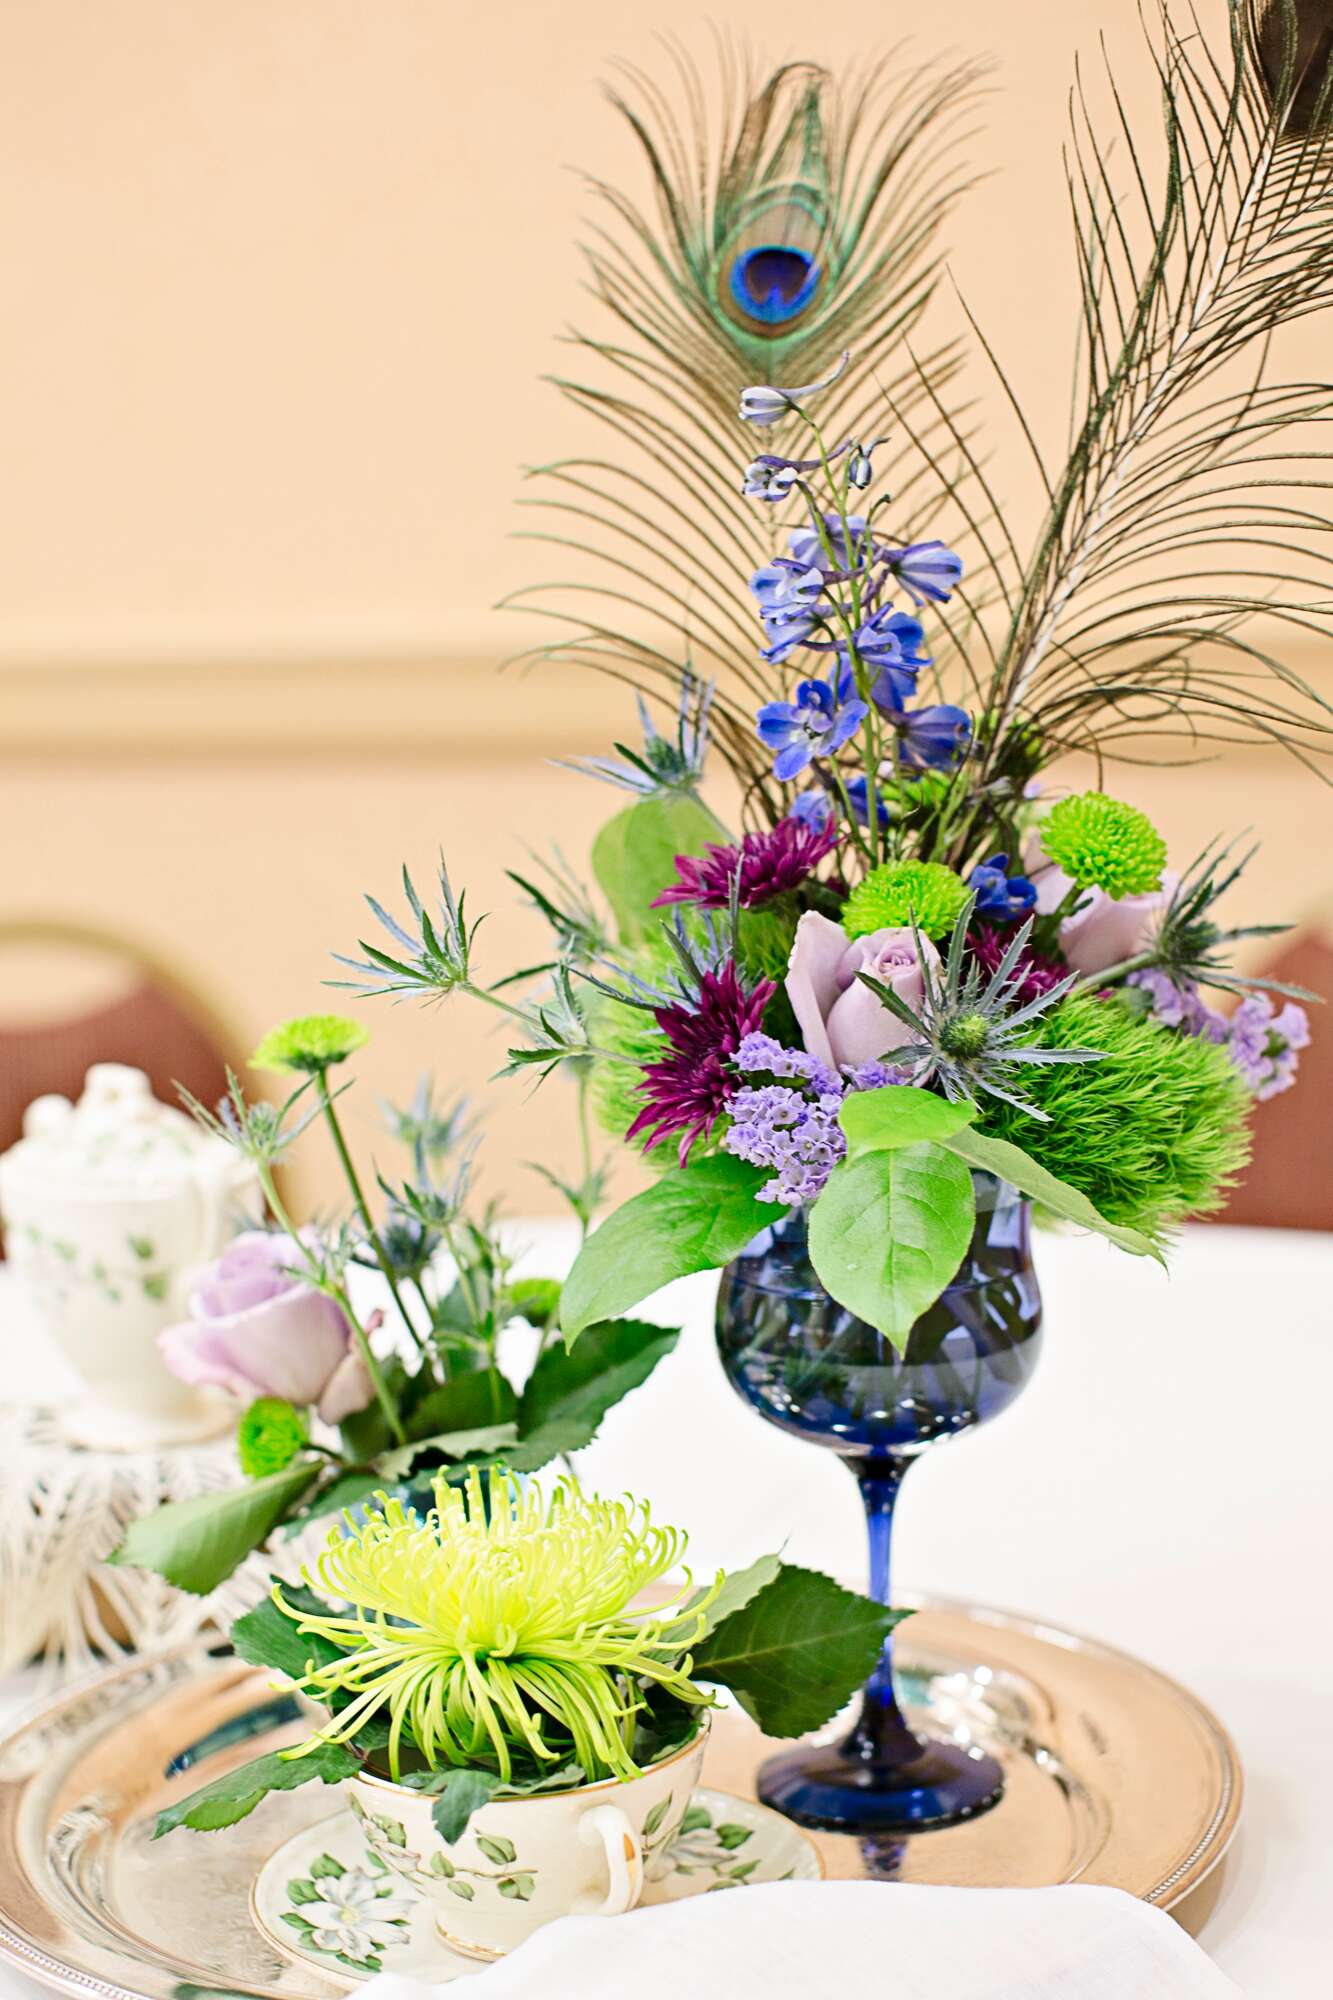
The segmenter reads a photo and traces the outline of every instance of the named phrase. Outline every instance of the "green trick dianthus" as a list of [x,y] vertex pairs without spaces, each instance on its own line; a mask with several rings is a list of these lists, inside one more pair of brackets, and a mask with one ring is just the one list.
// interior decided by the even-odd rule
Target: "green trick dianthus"
[[850,895],[842,913],[842,924],[852,940],[884,928],[904,928],[914,922],[925,936],[936,939],[950,932],[969,895],[966,885],[956,872],[939,863],[907,860],[883,864],[872,871]]
[[1166,843],[1146,815],[1138,809],[1094,790],[1058,801],[1041,825],[1041,839],[1047,855],[1082,889],[1098,887],[1115,899],[1145,893],[1158,888],[1167,854]]
[[1037,1047],[1098,1049],[1106,1059],[1086,1064],[1035,1064],[1023,1069],[1024,1094],[1051,1122],[1044,1123],[1003,1102],[987,1103],[982,1130],[1023,1147],[1045,1168],[1086,1195],[1107,1219],[1158,1236],[1187,1217],[1214,1209],[1249,1156],[1249,1090],[1223,1047],[1131,1015],[1119,1001],[1076,996],[1064,999],[1038,1024],[1032,1039]]

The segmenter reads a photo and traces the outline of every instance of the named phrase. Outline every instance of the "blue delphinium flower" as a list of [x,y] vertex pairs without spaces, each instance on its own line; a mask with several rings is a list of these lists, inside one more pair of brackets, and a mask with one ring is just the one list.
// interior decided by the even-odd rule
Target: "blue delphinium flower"
[[874,446],[866,448],[859,445],[854,447],[847,469],[848,482],[859,490],[863,490],[869,487],[873,476],[873,468],[870,454]]
[[938,540],[911,545],[903,549],[882,551],[889,566],[915,603],[921,605],[928,601],[946,603],[963,575],[962,559]]
[[925,633],[921,622],[907,613],[894,611],[891,605],[885,605],[872,613],[856,631],[855,644],[860,657],[870,664],[900,664],[915,670],[932,662],[924,651]]
[[[868,781],[866,775],[860,775],[847,782],[846,791],[855,817],[860,824],[865,825],[868,821]],[[890,817],[882,792],[877,785],[876,808],[877,823],[881,827],[888,826]]]
[[873,552],[866,517],[850,514],[846,520],[846,532],[840,515],[828,513],[821,516],[821,528],[812,526],[792,530],[789,537],[790,560],[798,565],[820,569],[826,576],[845,575],[864,567]]
[[801,792],[790,806],[788,817],[816,831],[820,831],[827,827],[833,815],[833,805],[827,793],[816,787]]
[[757,455],[746,468],[742,488],[743,495],[774,503],[779,502],[787,497],[792,488],[803,475],[819,467],[821,461],[789,459],[776,454],[766,453]]
[[1024,875],[1008,875],[1008,855],[1001,853],[974,868],[969,878],[969,887],[974,892],[976,913],[995,922],[1017,921],[1028,914],[1036,904],[1037,892],[1032,882]]
[[966,755],[971,739],[971,720],[964,709],[941,703],[906,712],[897,721],[899,762],[906,770],[950,769]]
[[760,655],[772,664],[777,664],[811,637],[820,625],[819,603],[825,582],[819,569],[805,568],[784,559],[778,559],[755,572],[749,580],[770,642]]
[[866,703],[857,699],[840,700],[828,682],[812,678],[799,683],[793,701],[768,703],[759,709],[756,720],[758,735],[774,754],[774,775],[784,782],[795,777],[816,757],[830,756],[856,732],[868,712]]
[[765,384],[749,386],[741,391],[739,410],[741,420],[765,428],[781,420],[793,407],[832,385],[840,376],[850,360],[850,351],[845,351],[831,373],[820,381],[787,389]]

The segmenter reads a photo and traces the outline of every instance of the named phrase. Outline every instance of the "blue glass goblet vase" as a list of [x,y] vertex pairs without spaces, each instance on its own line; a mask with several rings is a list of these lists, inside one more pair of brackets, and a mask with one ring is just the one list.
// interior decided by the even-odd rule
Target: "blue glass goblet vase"
[[[998,1415],[1026,1385],[1040,1349],[1041,1302],[1030,1252],[1028,1205],[1011,1186],[976,1171],[977,1216],[971,1245],[951,1285],[913,1327],[904,1350],[834,1301],[821,1286],[809,1259],[804,1212],[785,1210],[723,1272],[717,1312],[717,1343],[724,1370],[739,1395],[769,1423],[839,1453],[858,1480],[869,1527],[871,1596],[889,1604],[891,1527],[902,1478],[922,1451]],[[757,1778],[760,1800],[805,1825],[868,1833],[920,1830],[952,1824],[994,1806],[1004,1789],[1001,1766],[980,1748],[921,1736],[909,1725],[895,1696],[890,1639],[866,1688],[852,1733],[834,1744],[802,1743],[767,1760]]]

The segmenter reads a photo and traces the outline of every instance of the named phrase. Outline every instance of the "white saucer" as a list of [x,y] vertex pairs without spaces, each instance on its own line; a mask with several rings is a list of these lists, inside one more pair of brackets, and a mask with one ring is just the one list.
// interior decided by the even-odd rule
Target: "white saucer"
[[[353,1814],[345,1808],[284,1842],[261,1867],[252,1890],[252,1912],[259,1930],[286,1956],[351,1985],[387,1969],[436,1985],[485,1969],[481,1964],[453,1953],[437,1935],[428,1903],[409,1881],[390,1871],[368,1846]],[[696,1789],[676,1840],[649,1864],[643,1907],[760,1882],[819,1879],[823,1871],[816,1847],[800,1829],[770,1809],[723,1791]]]

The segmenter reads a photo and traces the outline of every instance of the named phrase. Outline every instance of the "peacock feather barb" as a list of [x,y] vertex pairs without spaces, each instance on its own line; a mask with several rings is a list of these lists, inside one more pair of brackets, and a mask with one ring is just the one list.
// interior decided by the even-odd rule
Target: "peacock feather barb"
[[[1330,702],[1283,661],[1284,635],[1333,635],[1333,556],[1329,544],[1326,426],[1333,417],[1333,382],[1299,380],[1277,367],[1282,329],[1333,303],[1333,0],[1161,0],[1147,24],[1163,119],[1155,152],[1140,142],[1110,67],[1096,87],[1077,77],[1067,169],[1082,312],[1072,423],[1063,464],[1045,454],[1013,388],[973,319],[979,345],[1002,384],[1042,482],[1044,518],[1029,550],[1022,549],[958,423],[946,424],[966,472],[948,485],[937,527],[1004,608],[1003,633],[993,638],[973,619],[937,650],[937,672],[971,674],[985,719],[969,778],[975,792],[1070,749],[1155,761],[1173,742],[1185,759],[1218,742],[1276,742],[1315,769],[1328,753]],[[939,463],[934,440],[917,436],[922,470]],[[912,430],[913,412],[897,408],[890,421]],[[980,686],[975,673],[982,645],[991,650]]]
[[[905,351],[940,274],[940,229],[966,182],[960,161],[985,65],[913,66],[900,50],[839,80],[809,62],[790,63],[765,76],[720,42],[716,75],[707,79],[678,45],[667,41],[668,83],[626,66],[608,95],[636,139],[651,187],[645,206],[606,182],[590,183],[600,212],[584,251],[601,329],[570,336],[586,371],[557,378],[560,391],[600,428],[606,449],[532,469],[530,537],[561,550],[569,574],[506,600],[550,619],[558,634],[520,657],[589,665],[674,705],[684,663],[716,686],[713,737],[763,818],[782,812],[752,727],[755,706],[782,693],[777,675],[758,658],[743,586],[800,514],[782,505],[758,519],[738,502],[741,441],[735,415],[741,389],[752,383],[817,381],[850,352],[853,357],[820,411],[839,438],[875,434],[882,426],[884,388],[920,417],[920,434],[952,453],[920,377],[938,392],[959,362],[956,347],[937,348],[918,363]],[[766,435],[780,453],[794,433],[789,419]],[[878,463],[891,473],[896,442],[891,438]]]

